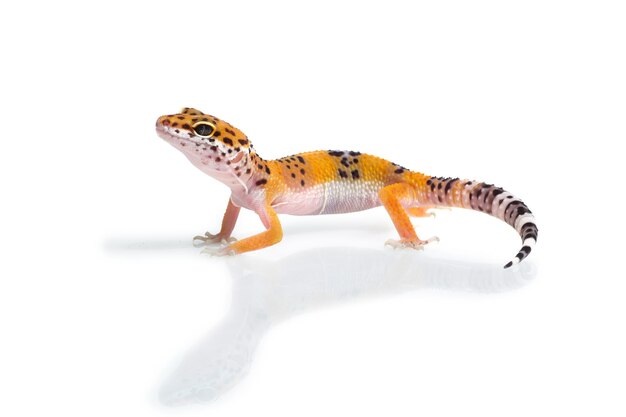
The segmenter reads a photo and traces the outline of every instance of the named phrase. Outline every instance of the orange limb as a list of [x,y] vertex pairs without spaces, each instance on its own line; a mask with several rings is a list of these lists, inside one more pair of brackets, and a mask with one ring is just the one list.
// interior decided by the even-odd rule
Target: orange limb
[[264,248],[276,244],[282,240],[283,233],[281,224],[276,213],[272,207],[268,205],[263,211],[258,213],[267,230],[263,232],[230,244],[229,246],[223,249],[224,254],[239,254]]
[[409,247],[418,248],[425,244],[438,239],[434,237],[424,241],[419,239],[410,220],[407,210],[404,207],[415,203],[415,192],[413,187],[408,184],[402,183],[398,183],[387,186],[380,190],[379,197],[383,205],[387,211],[401,239],[400,241],[395,241],[391,240],[386,243],[395,247]]

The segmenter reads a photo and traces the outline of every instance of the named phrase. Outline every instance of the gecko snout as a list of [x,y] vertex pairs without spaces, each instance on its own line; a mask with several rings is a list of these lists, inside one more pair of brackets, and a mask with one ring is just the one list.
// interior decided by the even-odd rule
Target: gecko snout
[[169,126],[171,123],[168,117],[166,116],[162,116],[157,119],[156,124],[157,127],[162,126]]

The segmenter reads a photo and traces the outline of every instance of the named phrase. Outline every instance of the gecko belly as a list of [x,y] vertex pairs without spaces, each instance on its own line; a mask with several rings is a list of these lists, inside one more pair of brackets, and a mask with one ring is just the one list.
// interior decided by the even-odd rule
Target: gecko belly
[[381,205],[378,194],[384,184],[373,181],[350,182],[346,181],[331,181],[309,187],[305,190],[290,190],[274,200],[272,205],[277,213],[296,215],[313,215],[347,213],[370,209]]

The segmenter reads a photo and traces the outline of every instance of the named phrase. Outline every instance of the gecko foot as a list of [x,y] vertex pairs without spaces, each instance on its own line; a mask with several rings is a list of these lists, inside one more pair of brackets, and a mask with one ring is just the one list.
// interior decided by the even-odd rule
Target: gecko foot
[[230,256],[235,255],[235,251],[230,248],[230,244],[224,243],[220,243],[220,245],[206,246],[202,249],[201,253],[206,254],[212,256]]
[[416,239],[414,240],[396,240],[390,239],[385,242],[385,246],[389,246],[395,249],[409,248],[417,250],[422,250],[425,245],[436,241],[440,241],[438,237],[435,236],[425,240]]
[[208,232],[206,232],[204,236],[195,236],[192,241],[193,246],[200,247],[212,245],[220,245],[229,244],[236,241],[237,239],[233,237],[226,238],[218,234],[214,235]]

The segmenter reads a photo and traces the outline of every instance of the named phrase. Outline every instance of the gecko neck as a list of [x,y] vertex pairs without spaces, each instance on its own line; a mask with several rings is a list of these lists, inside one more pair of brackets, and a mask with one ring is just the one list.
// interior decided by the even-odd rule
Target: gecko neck
[[247,155],[246,166],[244,172],[246,184],[248,190],[252,190],[259,187],[259,182],[264,180],[269,176],[270,172],[268,165],[269,161],[264,159],[253,150]]
[[246,154],[238,162],[227,161],[227,163],[212,167],[205,164],[200,160],[187,155],[192,163],[206,174],[228,186],[234,194],[248,194],[258,187],[258,182],[262,179],[267,177],[268,168],[267,161],[262,158],[254,150]]

